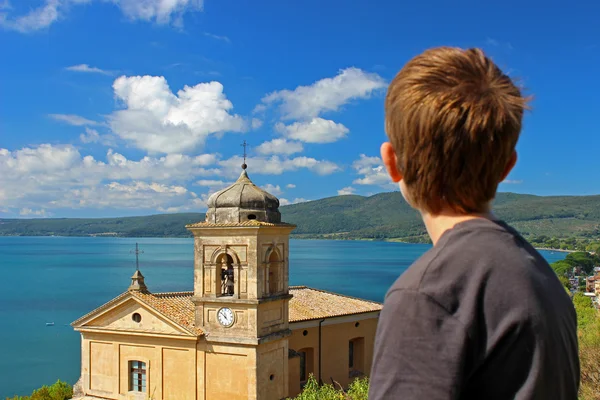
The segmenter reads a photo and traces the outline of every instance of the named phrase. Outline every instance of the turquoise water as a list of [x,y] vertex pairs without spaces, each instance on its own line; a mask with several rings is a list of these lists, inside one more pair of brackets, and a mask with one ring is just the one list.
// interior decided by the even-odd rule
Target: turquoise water
[[[135,256],[130,253],[137,241],[144,252],[140,257],[140,268],[151,292],[193,290],[193,243],[191,239],[141,238],[0,237],[0,399],[17,394],[27,394],[43,384],[50,384],[59,379],[73,383],[78,379],[80,364],[80,339],[70,326],[71,322],[126,290],[135,269]],[[305,285],[382,302],[386,290],[407,267],[431,246],[426,245],[378,242],[310,240],[292,240],[290,246],[290,285]],[[542,252],[550,262],[564,258],[564,253]],[[55,326],[47,327],[45,322],[54,322]]]

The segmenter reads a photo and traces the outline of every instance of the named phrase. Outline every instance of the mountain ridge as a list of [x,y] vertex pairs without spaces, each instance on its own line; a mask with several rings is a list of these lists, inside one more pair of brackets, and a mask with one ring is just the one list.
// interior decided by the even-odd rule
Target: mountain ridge
[[[405,239],[409,241],[418,241],[426,235],[425,228],[417,212],[408,206],[400,192],[383,192],[371,196],[349,195],[335,196],[279,207],[285,222],[296,224],[295,237],[359,239]],[[594,238],[600,237],[600,195],[576,196],[543,196],[502,192],[495,198],[493,209],[497,216],[513,226],[525,236],[540,236]],[[144,216],[104,218],[52,218],[14,219],[0,218],[0,236],[107,236],[130,237],[190,237],[184,225],[204,220],[204,213],[178,213],[174,214],[155,214]]]

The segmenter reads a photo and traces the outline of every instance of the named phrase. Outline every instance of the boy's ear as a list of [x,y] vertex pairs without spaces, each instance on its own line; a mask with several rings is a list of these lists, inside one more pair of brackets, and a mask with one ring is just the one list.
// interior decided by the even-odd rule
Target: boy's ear
[[514,167],[517,161],[517,153],[518,152],[514,151],[510,158],[508,163],[506,166],[500,182],[504,181]]
[[387,171],[393,182],[397,183],[402,179],[402,175],[398,169],[397,164],[397,158],[394,150],[390,142],[384,142],[381,146],[380,150],[383,163]]

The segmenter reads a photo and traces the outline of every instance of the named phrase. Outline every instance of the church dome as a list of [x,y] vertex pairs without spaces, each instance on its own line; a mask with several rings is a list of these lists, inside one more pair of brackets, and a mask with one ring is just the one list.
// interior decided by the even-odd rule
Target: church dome
[[236,182],[232,185],[210,196],[207,203],[208,209],[206,215],[206,222],[215,223],[239,223],[250,220],[254,220],[273,223],[277,223],[281,222],[281,215],[278,209],[279,205],[279,200],[274,196],[255,185],[249,178],[245,168]]

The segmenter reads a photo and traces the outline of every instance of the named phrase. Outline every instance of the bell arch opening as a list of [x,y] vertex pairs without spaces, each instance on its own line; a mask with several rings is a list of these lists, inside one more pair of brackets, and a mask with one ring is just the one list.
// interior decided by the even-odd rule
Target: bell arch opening
[[281,261],[276,251],[272,251],[270,255],[268,260],[269,270],[269,277],[268,284],[269,294],[272,295],[278,293],[280,290],[281,272]]
[[220,287],[220,296],[233,296],[235,292],[234,267],[234,261],[231,255],[227,254],[223,254],[218,257],[217,262],[217,266],[219,266],[221,284]]

